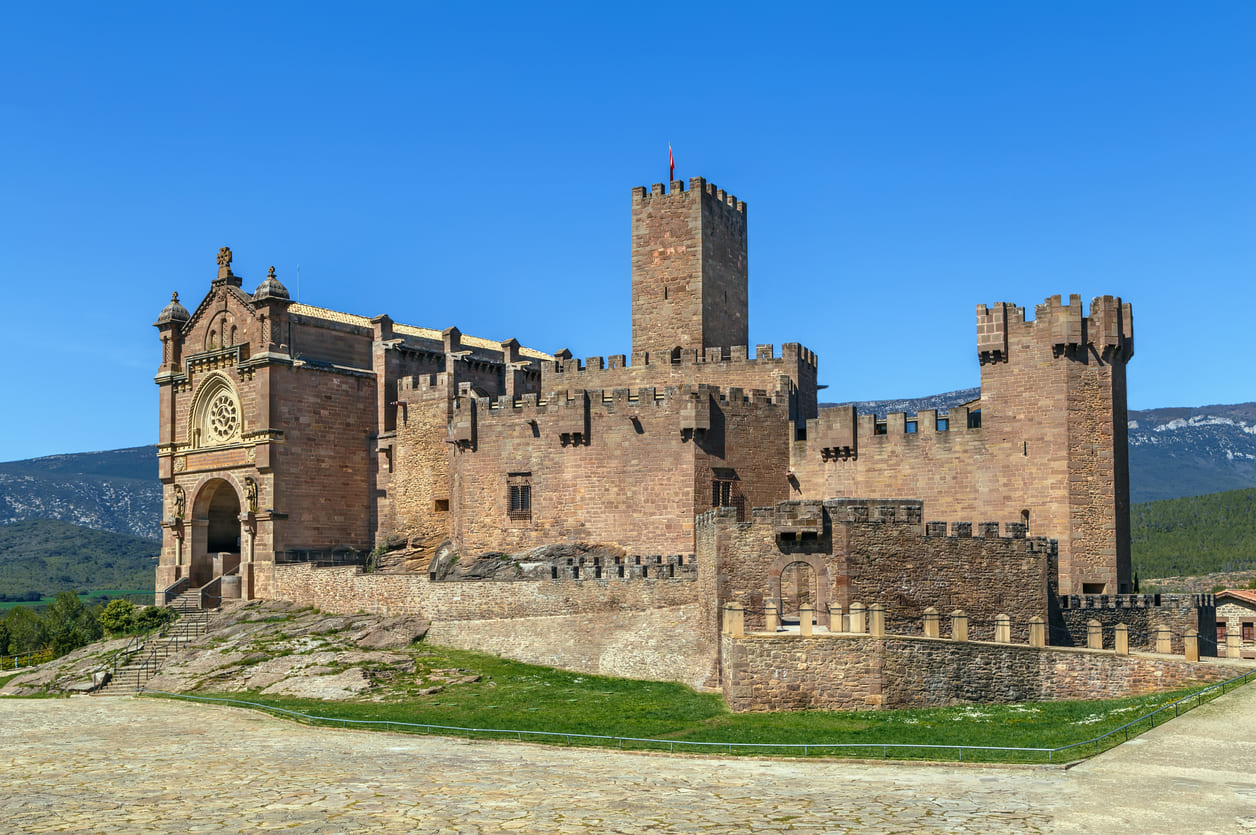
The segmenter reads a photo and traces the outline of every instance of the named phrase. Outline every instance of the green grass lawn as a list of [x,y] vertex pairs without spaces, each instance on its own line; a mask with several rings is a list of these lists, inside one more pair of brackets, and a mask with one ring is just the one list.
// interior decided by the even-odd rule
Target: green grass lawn
[[[532,739],[559,744],[600,744],[560,735],[583,734],[667,740],[770,745],[844,743],[876,744],[876,749],[808,749],[807,755],[908,758],[953,760],[961,757],[954,747],[934,751],[893,747],[897,744],[910,744],[1052,748],[1091,739],[1194,691],[1185,691],[1104,701],[1034,703],[913,710],[848,712],[815,711],[743,714],[730,713],[719,695],[698,693],[683,685],[604,677],[524,664],[474,652],[427,646],[415,651],[419,674],[386,685],[384,700],[335,702],[244,694],[197,694],[253,701],[272,707],[338,720],[367,720],[477,728],[475,738],[515,738],[515,734],[486,731],[549,731],[559,735]],[[1046,762],[1047,755],[991,751],[964,751],[961,759],[1000,762]],[[774,747],[762,749],[733,747],[733,754],[803,755],[802,751]],[[447,680],[479,675],[478,681],[446,685],[442,691],[424,695],[420,691]],[[1055,759],[1074,760],[1095,753],[1094,745]],[[658,744],[623,742],[623,748],[660,748]],[[1099,746],[1100,751],[1118,743],[1124,735]],[[1145,720],[1130,736],[1152,727]],[[689,746],[675,746],[676,751],[699,750]]]

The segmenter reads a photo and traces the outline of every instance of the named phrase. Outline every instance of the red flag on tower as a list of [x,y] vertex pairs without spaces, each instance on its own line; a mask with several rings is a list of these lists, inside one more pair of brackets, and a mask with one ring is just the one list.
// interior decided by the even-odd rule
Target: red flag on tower
[[669,142],[669,181],[674,180],[674,171],[675,167],[673,154],[672,149]]

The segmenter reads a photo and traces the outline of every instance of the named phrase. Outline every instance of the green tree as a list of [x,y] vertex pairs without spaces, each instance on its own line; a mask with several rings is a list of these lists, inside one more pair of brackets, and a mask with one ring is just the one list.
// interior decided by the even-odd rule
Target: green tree
[[134,630],[145,632],[159,628],[172,621],[177,617],[177,613],[172,609],[166,607],[152,606],[147,606],[138,610],[134,617]]
[[129,601],[124,599],[117,599],[109,602],[101,612],[98,618],[99,624],[106,633],[113,636],[126,634],[133,630],[135,625],[136,606]]
[[95,613],[84,604],[74,592],[59,592],[49,606],[44,617],[47,634],[53,650],[58,655],[62,655],[87,644],[101,636],[102,630]]
[[10,638],[11,638],[8,626],[4,620],[0,620],[0,656],[8,655],[9,651]]
[[10,610],[4,621],[10,636],[9,654],[19,654],[40,649],[47,645],[48,637],[45,622],[30,607],[18,606]]

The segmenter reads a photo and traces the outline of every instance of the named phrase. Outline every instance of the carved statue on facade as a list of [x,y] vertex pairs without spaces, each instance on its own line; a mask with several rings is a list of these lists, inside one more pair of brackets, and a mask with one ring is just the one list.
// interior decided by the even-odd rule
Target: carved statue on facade
[[176,484],[173,488],[174,504],[174,517],[177,519],[184,519],[186,512],[186,495],[184,490],[180,485]]
[[246,477],[245,482],[246,504],[248,513],[254,514],[258,513],[259,503],[258,499],[259,493],[258,483],[251,477]]

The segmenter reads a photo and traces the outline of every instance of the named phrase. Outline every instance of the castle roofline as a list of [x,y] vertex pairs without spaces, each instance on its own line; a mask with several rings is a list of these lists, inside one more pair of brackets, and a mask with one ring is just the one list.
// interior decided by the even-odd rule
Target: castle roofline
[[[370,318],[353,314],[297,303],[292,305],[287,309],[292,314],[318,319],[370,328],[372,323]],[[395,334],[432,340],[442,342],[442,331],[397,323],[392,326]],[[501,350],[502,342],[463,334],[460,341],[463,346],[497,350]],[[521,347],[519,351],[520,355],[539,360],[553,360],[554,356],[535,349]]]

